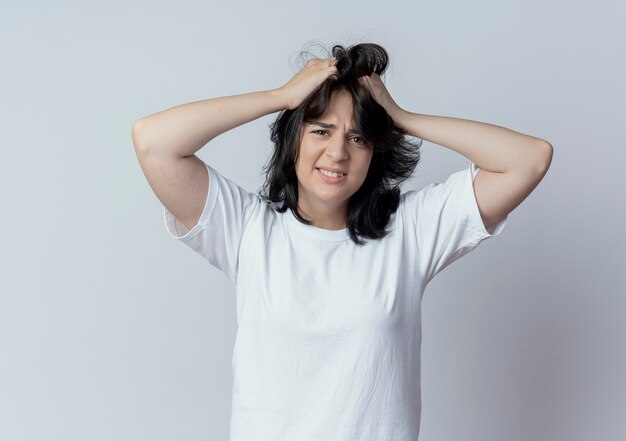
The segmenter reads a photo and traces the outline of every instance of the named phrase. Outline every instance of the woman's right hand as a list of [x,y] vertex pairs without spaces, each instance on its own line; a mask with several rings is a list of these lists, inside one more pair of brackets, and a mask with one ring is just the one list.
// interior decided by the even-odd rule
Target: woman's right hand
[[329,77],[337,74],[336,61],[336,57],[321,59],[310,59],[303,68],[286,83],[277,89],[283,94],[287,109],[293,109],[297,107],[312,93]]

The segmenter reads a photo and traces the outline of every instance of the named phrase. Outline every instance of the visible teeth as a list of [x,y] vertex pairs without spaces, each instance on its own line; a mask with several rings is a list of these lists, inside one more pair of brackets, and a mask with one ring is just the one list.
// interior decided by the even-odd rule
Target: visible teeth
[[345,173],[337,173],[329,171],[323,169],[319,169],[322,173],[328,176],[333,177],[339,177],[345,175]]

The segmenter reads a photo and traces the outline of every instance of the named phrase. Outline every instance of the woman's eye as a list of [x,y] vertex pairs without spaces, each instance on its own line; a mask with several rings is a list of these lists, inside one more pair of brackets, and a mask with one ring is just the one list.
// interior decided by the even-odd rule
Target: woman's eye
[[[364,140],[360,137],[358,136],[354,136],[350,139],[354,140],[358,140],[356,142],[359,144],[364,144]],[[312,133],[323,135],[328,133],[327,132],[326,130],[318,129],[317,130],[313,130]]]

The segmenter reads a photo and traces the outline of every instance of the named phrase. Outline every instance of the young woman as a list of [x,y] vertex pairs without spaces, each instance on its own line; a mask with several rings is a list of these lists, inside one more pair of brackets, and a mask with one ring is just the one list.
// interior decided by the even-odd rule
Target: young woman
[[[328,59],[311,59],[292,79],[277,89],[191,102],[142,118],[133,125],[133,140],[142,170],[163,206],[167,231],[225,273],[236,287],[238,329],[233,356],[232,441],[329,440],[346,441],[417,440],[421,409],[420,386],[421,299],[428,282],[445,267],[504,229],[508,214],[524,200],[543,178],[551,162],[552,148],[547,141],[493,125],[473,121],[414,113],[397,106],[380,78],[388,63],[387,51],[375,44],[367,43],[346,47],[334,46]],[[261,194],[248,192],[194,155],[198,150],[221,133],[268,114],[281,111],[270,130],[275,149],[266,167],[266,181]],[[451,174],[445,181],[400,194],[399,183],[410,177],[419,161],[419,148],[424,139],[460,153],[470,160],[467,168]]]

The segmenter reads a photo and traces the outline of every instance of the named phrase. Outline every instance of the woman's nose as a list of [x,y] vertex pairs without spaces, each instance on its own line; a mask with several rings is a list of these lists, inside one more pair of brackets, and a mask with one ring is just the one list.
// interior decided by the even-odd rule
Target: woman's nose
[[347,158],[347,141],[342,137],[337,136],[336,138],[331,140],[327,147],[327,155],[337,161]]

